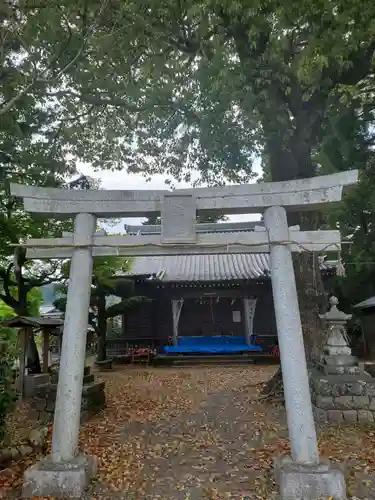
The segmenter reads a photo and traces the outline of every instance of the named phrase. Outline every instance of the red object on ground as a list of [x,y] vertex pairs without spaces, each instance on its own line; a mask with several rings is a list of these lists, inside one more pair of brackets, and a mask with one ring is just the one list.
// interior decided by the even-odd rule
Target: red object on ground
[[272,356],[276,357],[280,357],[280,353],[279,348],[278,346],[275,346],[272,351],[271,354]]
[[132,363],[139,362],[143,362],[150,363],[151,359],[152,351],[150,348],[137,348],[139,349],[135,349],[132,353]]

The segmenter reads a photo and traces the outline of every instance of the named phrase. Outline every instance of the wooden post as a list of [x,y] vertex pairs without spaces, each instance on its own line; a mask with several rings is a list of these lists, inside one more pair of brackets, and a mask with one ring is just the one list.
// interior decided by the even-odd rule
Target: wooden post
[[29,327],[24,327],[19,329],[19,370],[18,389],[22,400],[24,396],[24,383],[25,379],[26,361],[26,352],[27,340],[29,333]]
[[48,373],[49,365],[49,336],[50,332],[48,328],[43,328],[42,332],[43,338],[43,373]]

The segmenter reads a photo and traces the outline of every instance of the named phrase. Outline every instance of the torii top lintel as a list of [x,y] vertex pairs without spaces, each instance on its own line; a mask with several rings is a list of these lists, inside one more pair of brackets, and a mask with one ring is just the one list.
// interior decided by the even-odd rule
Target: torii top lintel
[[101,217],[142,217],[155,212],[161,212],[166,198],[177,196],[191,198],[198,211],[214,211],[229,214],[261,213],[269,206],[283,206],[290,211],[306,211],[321,210],[325,205],[339,202],[342,197],[343,189],[356,184],[358,179],[358,169],[328,175],[289,181],[225,186],[221,187],[181,189],[172,191],[166,190],[138,190],[134,191],[116,190],[74,190],[28,186],[16,184],[11,184],[11,195],[24,199],[24,207],[27,212],[38,215],[66,218],[78,213],[91,213]]

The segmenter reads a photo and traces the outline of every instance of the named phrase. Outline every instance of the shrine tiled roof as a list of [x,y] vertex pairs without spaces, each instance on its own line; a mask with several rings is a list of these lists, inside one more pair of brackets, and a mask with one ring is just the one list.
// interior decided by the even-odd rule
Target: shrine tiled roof
[[162,281],[166,282],[189,281],[216,281],[258,279],[262,277],[266,277],[269,272],[269,258],[268,254],[225,254],[215,255],[206,254],[202,255],[187,255],[144,257],[137,258],[132,262],[131,275],[140,275],[149,274]]
[[[155,279],[165,282],[174,282],[215,281],[248,280],[267,278],[270,276],[269,254],[247,253],[249,254],[226,254],[212,255],[208,254],[198,255],[161,256],[147,257],[140,257],[133,260],[131,270],[129,274],[134,276],[141,275],[149,275]],[[322,261],[320,265],[321,271],[326,272],[335,270],[335,262],[330,261],[326,262]]]
[[[230,254],[226,253],[215,255],[210,254],[194,255],[185,255],[142,257],[135,258],[132,262],[131,270],[129,274],[133,276],[147,276],[165,282],[176,282],[250,280],[266,278],[270,276],[270,270],[269,255],[262,253]],[[254,222],[230,223],[205,223],[197,224],[196,228],[198,233],[254,231],[254,227],[264,225],[260,220]],[[142,226],[124,226],[128,234],[142,236],[161,233],[161,225],[144,225]],[[320,265],[322,271],[328,271],[335,268],[335,262],[321,260]]]
[[375,306],[375,296],[373,296],[353,306],[354,308],[361,309],[374,308]]

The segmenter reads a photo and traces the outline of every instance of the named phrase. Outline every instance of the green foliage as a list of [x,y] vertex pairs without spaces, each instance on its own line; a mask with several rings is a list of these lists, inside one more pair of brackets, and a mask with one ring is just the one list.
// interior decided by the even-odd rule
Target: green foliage
[[94,286],[101,287],[106,287],[110,291],[113,287],[113,283],[112,279],[115,274],[122,274],[128,271],[131,264],[131,260],[127,258],[108,256],[110,257],[95,257],[93,264],[93,282]]
[[[40,237],[58,234],[66,225],[53,221],[32,221],[9,196],[9,181],[26,182],[33,185],[60,185],[74,169],[73,158],[78,157],[98,168],[122,169],[126,164],[131,172],[142,172],[147,178],[159,172],[174,180],[206,182],[210,184],[246,181],[252,177],[251,164],[256,154],[261,154],[267,180],[284,180],[360,166],[364,171],[358,197],[348,199],[343,212],[333,212],[324,223],[331,225],[339,224],[345,235],[353,235],[352,253],[344,259],[362,263],[348,267],[372,277],[364,262],[373,260],[371,230],[373,163],[368,137],[374,102],[373,81],[375,37],[375,3],[352,0],[334,5],[327,0],[279,3],[274,0],[258,0],[254,2],[205,0],[197,1],[146,0],[77,2],[52,0],[35,6],[20,2],[2,8],[0,22],[2,51],[0,125],[0,252],[5,258],[0,275],[3,282],[12,252],[10,245],[28,236]],[[107,294],[112,285],[107,270],[113,267],[107,262],[96,280]]]
[[42,305],[43,301],[43,297],[42,292],[40,288],[33,288],[29,293],[27,299],[28,297],[28,302],[29,306],[28,308],[30,316],[39,316],[40,314],[40,306]]
[[[0,342],[3,342],[6,346],[7,359],[15,359],[17,355],[17,348],[18,330],[16,329],[4,326],[0,326]],[[28,293],[29,313],[32,316],[39,316],[39,309],[42,302],[42,294],[40,289],[33,289]],[[12,307],[9,306],[0,299],[0,322],[10,319],[16,315]]]
[[338,214],[338,219],[343,235],[349,239],[350,245],[344,246],[343,253],[344,263],[346,263],[346,277],[338,280],[337,289],[343,300],[343,305],[349,307],[363,300],[375,295],[375,241],[374,224],[375,202],[375,159],[371,158],[362,170],[360,182],[356,191],[348,195],[342,208]]
[[[8,327],[0,326],[0,445],[4,439],[6,431],[6,415],[12,410],[16,397],[16,392],[14,388],[13,374],[12,370],[17,353],[17,330]],[[1,301],[0,302],[0,322],[9,319],[14,316],[14,312],[11,308]]]
[[13,370],[14,357],[7,349],[8,342],[6,341],[0,340],[0,444],[2,443],[6,434],[6,415],[13,409],[17,396],[14,386],[13,375],[12,368]]
[[13,309],[2,301],[0,299],[0,321],[2,321],[8,319],[9,319],[15,316]]
[[[11,353],[15,356],[16,352],[17,336],[17,330],[4,326],[0,326],[0,342],[6,343],[7,349],[6,347],[7,354]],[[5,321],[15,316],[13,309],[5,304],[4,302],[0,300],[0,321]]]
[[[375,5],[368,0],[363,3],[354,0],[334,6],[327,0],[317,3],[309,1],[284,3],[260,0],[254,3],[209,0],[174,2],[167,0],[94,1],[87,3],[53,1],[32,7],[19,3],[3,13],[5,21],[0,24],[7,41],[3,49],[7,63],[4,96],[4,103],[0,109],[13,135],[7,142],[10,148],[20,127],[29,142],[21,150],[38,154],[35,168],[39,183],[59,182],[64,172],[74,165],[64,163],[68,153],[101,168],[122,169],[126,164],[131,172],[141,172],[148,177],[156,173],[167,174],[170,180],[203,181],[212,184],[246,181],[252,176],[251,165],[255,154],[262,154],[274,180],[313,175],[317,172],[311,156],[320,143],[324,125],[342,100],[356,98],[371,106]],[[32,144],[30,128],[37,133],[36,145]],[[18,54],[19,58],[8,59],[10,53]],[[27,109],[26,120],[20,119]],[[35,164],[29,159],[22,164]],[[48,164],[50,171],[42,170]]]
[[[90,305],[93,311],[89,316],[90,322],[94,329],[98,331],[98,317],[102,315],[104,320],[121,314],[125,311],[136,307],[147,298],[134,296],[134,281],[130,279],[116,279],[116,275],[124,274],[130,269],[131,263],[131,258],[109,257],[95,257],[93,264],[93,272],[91,294]],[[65,311],[67,300],[67,285],[61,285],[59,289],[61,296],[54,301],[54,306],[61,311]],[[122,299],[120,303],[110,306],[106,306],[106,297],[111,295],[118,296]],[[62,268],[66,278],[69,276],[70,264],[68,261]]]
[[[83,20],[85,7],[74,2],[53,0],[45,5],[32,5],[28,2],[2,3],[0,10],[0,103],[0,297],[19,314],[31,314],[25,297],[31,289],[50,282],[56,273],[56,263],[47,263],[43,266],[29,263],[24,259],[17,259],[21,264],[21,272],[16,274],[12,265],[14,250],[13,246],[31,237],[40,238],[60,235],[62,231],[72,230],[71,221],[60,221],[42,218],[35,219],[23,211],[21,200],[14,200],[10,195],[10,182],[42,186],[60,186],[77,170],[70,154],[70,144],[77,140],[77,134],[72,134],[72,127],[79,127],[80,119],[68,102],[61,103],[51,95],[64,85],[64,73],[77,63],[83,50],[88,25]],[[18,287],[17,299],[8,289]],[[86,22],[93,28],[91,19]]]
[[[310,157],[322,138],[322,128],[331,111],[345,96],[370,95],[369,86],[373,65],[375,5],[368,0],[364,2],[352,1],[333,6],[328,0],[321,2],[281,3],[271,0],[252,3],[209,0],[176,2],[168,0],[131,0],[125,3],[116,1],[106,4],[102,16],[97,17],[97,34],[86,41],[91,58],[84,58],[65,75],[70,90],[61,97],[62,102],[73,95],[77,97],[73,104],[77,110],[88,111],[91,105],[95,108],[88,119],[89,131],[76,146],[75,150],[79,156],[99,167],[122,168],[125,163],[131,171],[144,173],[147,177],[157,173],[167,174],[172,179],[189,181],[196,177],[191,171],[196,170],[199,180],[214,184],[243,181],[252,177],[251,164],[255,154],[260,152],[265,156],[274,180],[314,175],[317,170]],[[97,144],[103,147],[98,153]]]
[[[340,170],[347,170],[351,168],[357,168],[360,172],[360,178],[358,186],[345,196],[343,202],[339,208],[329,212],[326,220],[328,227],[340,229],[343,238],[348,244],[343,244],[342,255],[346,270],[346,277],[335,278],[334,291],[340,298],[341,307],[348,309],[353,305],[375,294],[375,239],[373,227],[375,208],[375,157],[373,149],[375,138],[375,131],[373,125],[373,114],[356,99],[350,104],[342,104],[335,113],[331,113],[330,121],[325,124],[323,138],[314,158],[319,164],[322,173],[330,173]],[[337,254],[332,257],[336,258]]]
[[[148,177],[156,173],[168,174],[170,180],[203,181],[212,184],[245,181],[252,177],[251,166],[255,153],[264,155],[274,180],[313,175],[317,166],[311,162],[311,155],[322,139],[322,129],[331,112],[342,100],[355,98],[371,106],[375,7],[371,1],[359,2],[353,0],[334,6],[327,0],[317,3],[309,1],[284,3],[260,0],[254,3],[209,0],[174,2],[167,0],[149,0],[73,2],[73,0],[53,1],[33,6],[20,2],[3,12],[0,26],[3,36],[3,103],[0,109],[0,117],[4,118],[4,164],[13,176],[47,185],[60,182],[67,170],[75,167],[65,159],[77,156],[99,168],[123,169],[126,164],[130,171],[143,173]],[[16,170],[19,164],[30,166],[30,174]]]

